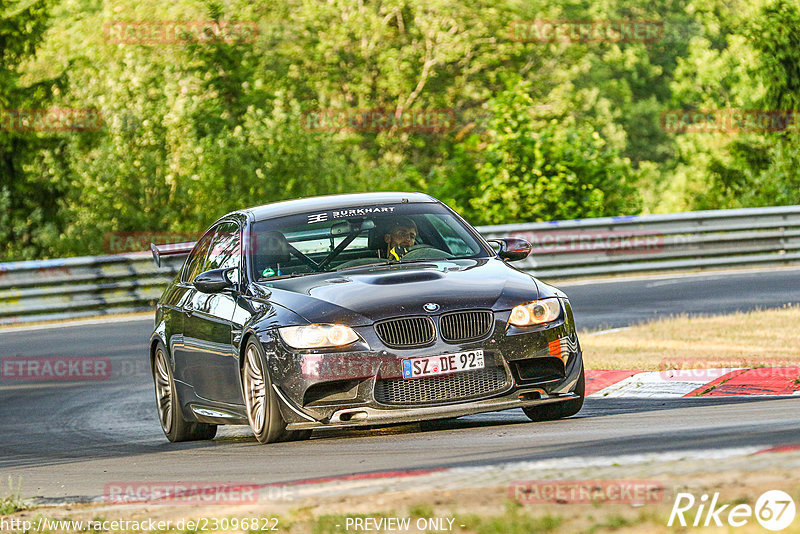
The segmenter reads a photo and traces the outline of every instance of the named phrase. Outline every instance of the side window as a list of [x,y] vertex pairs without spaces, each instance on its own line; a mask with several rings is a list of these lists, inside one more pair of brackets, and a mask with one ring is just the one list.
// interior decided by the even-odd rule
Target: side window
[[181,280],[186,283],[191,283],[197,275],[201,273],[204,265],[209,246],[214,235],[214,231],[210,231],[201,237],[200,241],[195,246],[188,259],[184,268]]
[[235,223],[227,222],[218,226],[210,249],[204,270],[235,268],[239,266],[241,254],[240,237],[239,226]]

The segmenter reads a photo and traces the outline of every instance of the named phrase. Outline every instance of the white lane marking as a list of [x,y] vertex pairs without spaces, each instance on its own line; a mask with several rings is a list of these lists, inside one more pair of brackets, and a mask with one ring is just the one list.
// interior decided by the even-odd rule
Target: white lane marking
[[591,332],[583,332],[579,335],[584,336],[597,336],[627,330],[631,328],[629,325],[625,327],[621,327],[604,330]]
[[[668,285],[673,285],[685,283],[685,281],[680,279],[669,279],[667,280],[662,280],[653,282],[646,284],[647,288],[667,286]],[[722,279],[724,276],[712,275],[708,275],[705,277],[698,276],[698,278],[709,280],[715,280]],[[763,273],[741,273],[743,274],[742,278],[751,278],[758,277]]]
[[693,450],[630,454],[611,456],[558,458],[524,462],[502,463],[481,466],[452,468],[441,471],[413,476],[390,476],[366,479],[346,480],[332,480],[317,484],[294,485],[290,482],[286,483],[296,497],[329,496],[341,494],[359,494],[376,491],[380,488],[393,491],[429,489],[455,489],[468,487],[479,488],[505,485],[513,481],[525,479],[538,480],[573,478],[565,475],[565,470],[592,469],[665,463],[689,460],[719,460],[747,456],[765,449],[765,445],[711,450]]
[[137,316],[115,317],[111,315],[100,316],[96,318],[84,320],[79,319],[75,320],[37,325],[8,327],[0,327],[0,334],[7,333],[41,330],[49,330],[55,328],[61,328],[88,325],[95,325],[113,323],[134,322],[146,320],[154,321],[154,313],[149,312],[145,312]]
[[607,387],[593,394],[594,397],[600,397],[653,398],[665,397],[672,398],[682,397],[724,375],[740,368],[719,368],[717,369],[686,369],[639,373]]
[[557,458],[527,462],[508,463],[492,466],[453,468],[453,470],[477,470],[502,469],[508,471],[520,468],[534,471],[542,469],[561,469],[621,465],[633,465],[655,461],[659,463],[689,459],[720,459],[748,455],[763,450],[765,446],[750,446],[748,447],[741,447],[717,449],[706,449],[644,453],[610,456],[585,457],[579,456],[568,458]]
[[785,272],[799,271],[800,267],[779,267],[765,268],[720,270],[684,273],[669,273],[649,275],[627,276],[610,277],[593,279],[560,282],[553,279],[552,284],[559,288],[563,287],[602,284],[655,280],[666,280],[703,277],[720,278],[730,275],[747,274],[757,274],[776,271]]

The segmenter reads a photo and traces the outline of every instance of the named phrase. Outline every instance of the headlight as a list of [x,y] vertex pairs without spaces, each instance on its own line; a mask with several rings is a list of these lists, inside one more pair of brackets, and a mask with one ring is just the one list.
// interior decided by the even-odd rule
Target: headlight
[[509,320],[509,324],[516,326],[528,326],[542,324],[556,320],[561,315],[561,306],[557,298],[550,298],[534,301],[513,307]]
[[309,325],[284,327],[278,329],[280,336],[289,346],[299,349],[305,349],[343,346],[354,342],[360,339],[354,330],[349,327],[341,325],[321,324],[313,324]]

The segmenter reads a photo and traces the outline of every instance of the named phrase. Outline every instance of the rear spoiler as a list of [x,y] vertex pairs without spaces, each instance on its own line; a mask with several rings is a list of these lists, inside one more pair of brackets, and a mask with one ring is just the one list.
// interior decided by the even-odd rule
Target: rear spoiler
[[185,242],[183,243],[177,243],[157,245],[152,242],[150,246],[154,261],[157,267],[161,267],[161,257],[166,256],[173,256],[188,255],[192,250],[196,242]]

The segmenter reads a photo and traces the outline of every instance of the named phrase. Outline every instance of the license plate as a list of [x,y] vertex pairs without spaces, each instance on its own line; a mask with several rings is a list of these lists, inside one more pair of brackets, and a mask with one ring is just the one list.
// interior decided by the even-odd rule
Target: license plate
[[484,360],[484,353],[482,349],[427,357],[408,359],[402,360],[403,377],[407,379],[448,374],[464,371],[479,369],[483,369],[485,365]]

